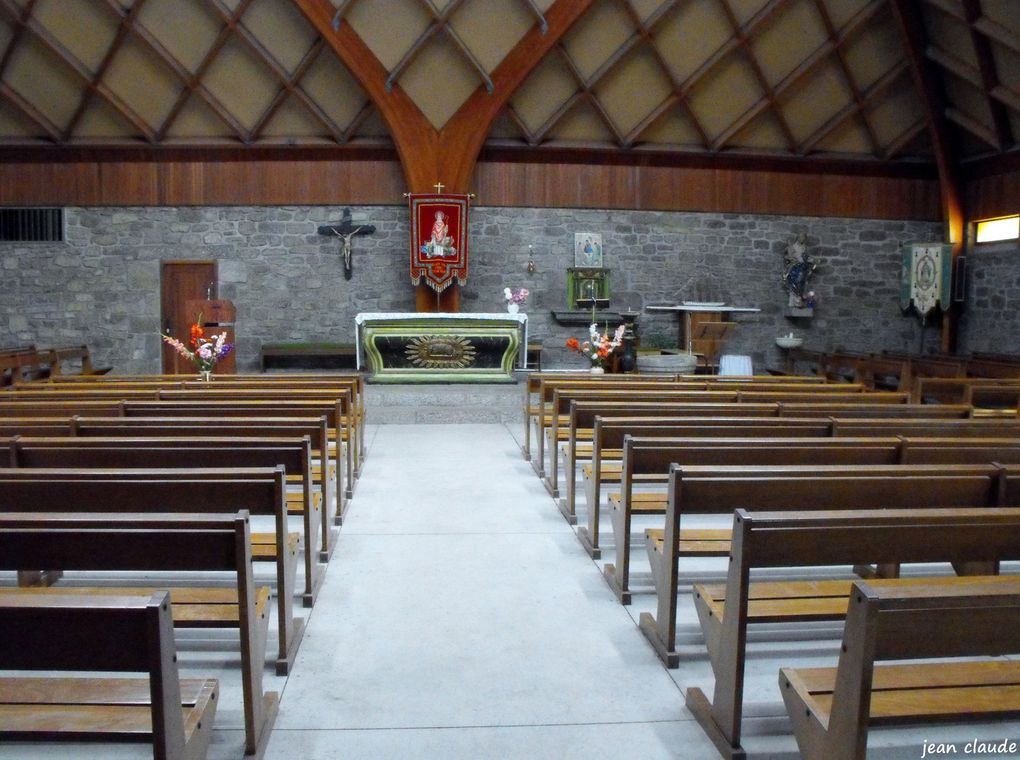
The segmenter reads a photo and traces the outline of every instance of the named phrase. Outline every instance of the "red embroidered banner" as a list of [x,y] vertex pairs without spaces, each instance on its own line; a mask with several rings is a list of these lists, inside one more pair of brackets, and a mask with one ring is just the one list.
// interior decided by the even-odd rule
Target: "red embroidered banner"
[[413,284],[418,285],[423,277],[428,286],[440,293],[455,281],[461,284],[466,282],[468,271],[468,242],[467,235],[468,213],[468,195],[452,194],[411,194],[409,198],[411,229],[410,275]]

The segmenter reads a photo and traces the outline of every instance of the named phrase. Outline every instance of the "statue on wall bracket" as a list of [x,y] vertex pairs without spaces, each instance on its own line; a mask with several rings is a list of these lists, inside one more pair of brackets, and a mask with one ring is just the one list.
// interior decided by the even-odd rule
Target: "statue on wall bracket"
[[468,271],[468,241],[467,232],[469,201],[470,196],[466,194],[433,193],[408,195],[411,220],[410,249],[410,274],[412,283],[417,286],[423,279],[427,285],[439,294],[455,282],[462,285],[466,282]]
[[783,284],[788,292],[788,306],[793,309],[812,308],[814,300],[808,286],[809,280],[817,266],[817,262],[807,255],[807,236],[802,233],[787,245],[784,254],[784,265]]

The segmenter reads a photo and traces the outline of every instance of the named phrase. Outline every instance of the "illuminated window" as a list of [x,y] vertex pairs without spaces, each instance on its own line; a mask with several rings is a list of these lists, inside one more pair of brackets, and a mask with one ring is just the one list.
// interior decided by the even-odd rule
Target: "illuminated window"
[[976,243],[986,243],[1009,240],[1017,240],[1020,236],[1020,216],[1012,216],[980,221],[976,222]]

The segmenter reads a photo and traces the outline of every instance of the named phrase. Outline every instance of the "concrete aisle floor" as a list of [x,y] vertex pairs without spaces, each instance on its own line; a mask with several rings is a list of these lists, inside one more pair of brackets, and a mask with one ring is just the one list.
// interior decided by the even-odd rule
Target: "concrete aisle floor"
[[305,640],[282,695],[280,712],[266,755],[268,759],[415,758],[713,757],[712,747],[685,710],[681,691],[640,635],[630,615],[615,600],[522,456],[511,432],[502,425],[387,425],[370,429],[368,460],[320,597],[309,618]]

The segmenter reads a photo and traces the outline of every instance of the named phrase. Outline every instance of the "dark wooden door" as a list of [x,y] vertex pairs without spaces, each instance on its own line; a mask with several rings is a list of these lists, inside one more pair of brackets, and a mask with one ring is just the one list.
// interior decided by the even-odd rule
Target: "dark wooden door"
[[[216,261],[179,260],[181,261],[161,261],[161,330],[187,344],[190,337],[190,327],[198,315],[187,313],[185,305],[188,300],[218,298],[218,272]],[[169,346],[164,341],[162,353],[162,372],[166,374],[194,373],[195,367],[184,360]]]

